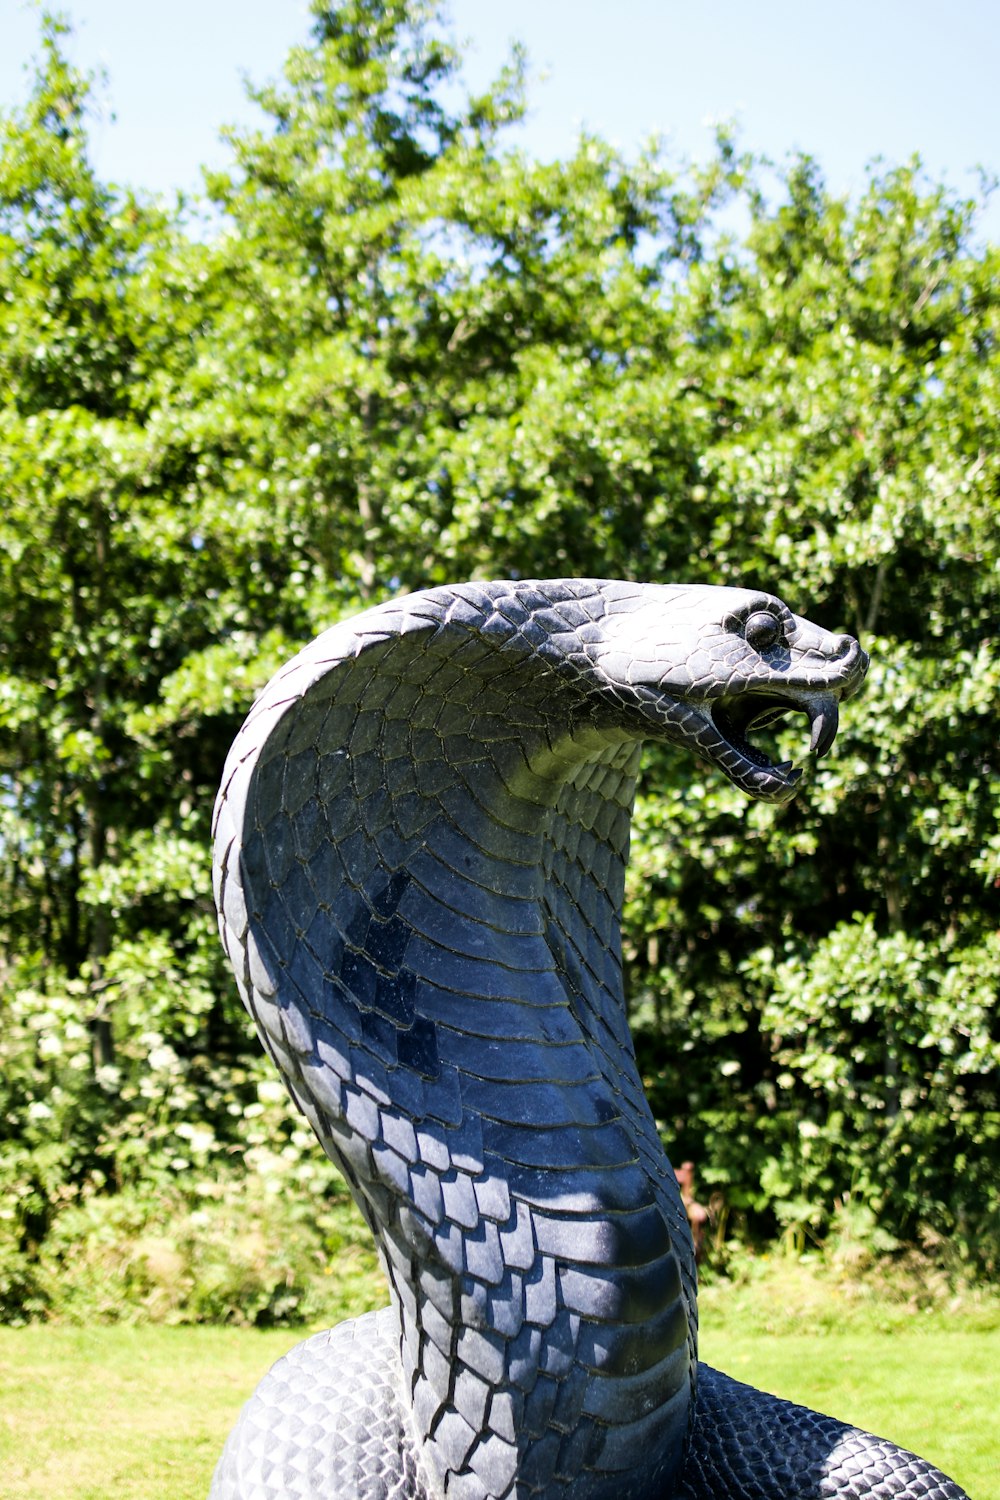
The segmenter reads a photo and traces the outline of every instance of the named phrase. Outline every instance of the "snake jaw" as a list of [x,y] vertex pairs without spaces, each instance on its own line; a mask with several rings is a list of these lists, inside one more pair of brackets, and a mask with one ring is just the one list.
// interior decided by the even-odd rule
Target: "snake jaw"
[[751,732],[769,727],[793,713],[802,713],[810,723],[809,752],[820,758],[828,753],[834,742],[839,726],[838,696],[830,692],[791,695],[771,693],[743,693],[730,698],[720,698],[706,706],[711,725],[725,745],[717,760],[736,783],[755,796],[767,800],[783,801],[791,797],[803,770],[789,761],[774,763],[750,738]]

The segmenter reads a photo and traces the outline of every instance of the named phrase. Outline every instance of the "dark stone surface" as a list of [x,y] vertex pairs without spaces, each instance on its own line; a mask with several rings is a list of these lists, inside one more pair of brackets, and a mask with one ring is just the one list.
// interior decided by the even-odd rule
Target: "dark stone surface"
[[828,739],[839,700],[859,686],[867,662],[854,641],[829,635],[761,593],[579,580],[463,584],[397,600],[326,632],[273,679],[234,745],[218,801],[216,888],[223,941],[263,1040],[331,1158],[341,1165],[378,1237],[393,1300],[389,1309],[305,1342],[277,1365],[248,1403],[217,1467],[212,1500],[484,1500],[537,1495],[590,1500],[815,1500],[890,1495],[902,1500],[960,1500],[957,1486],[892,1445],[701,1370],[695,1397],[695,1272],[686,1216],[636,1071],[622,994],[619,918],[639,743],[650,738],[686,746],[756,798],[787,801],[796,779],[745,750],[754,694],[778,695]]

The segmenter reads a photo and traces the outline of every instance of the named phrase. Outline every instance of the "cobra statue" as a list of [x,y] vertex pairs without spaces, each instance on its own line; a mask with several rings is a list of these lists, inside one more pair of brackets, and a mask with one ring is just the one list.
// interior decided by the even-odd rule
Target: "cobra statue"
[[572,1496],[574,1500],[861,1500],[963,1500],[960,1488],[918,1457],[842,1423],[761,1393],[697,1363],[695,1266],[686,1216],[637,1071],[623,997],[620,924],[631,809],[643,740],[685,746],[753,797],[782,803],[793,795],[799,770],[769,761],[747,734],[793,711],[809,718],[814,752],[828,751],[838,727],[838,702],[859,688],[868,662],[856,641],[809,624],[771,595],[731,588],[558,580],[470,583],[401,597],[327,630],[276,675],[254,707],[228,759],[216,812],[216,890],[223,938],[245,1003],[295,1102],[344,1176],[375,1239],[390,1291],[390,1307],[305,1340],[271,1370],[243,1410],[216,1470],[212,1500],[472,1500]]

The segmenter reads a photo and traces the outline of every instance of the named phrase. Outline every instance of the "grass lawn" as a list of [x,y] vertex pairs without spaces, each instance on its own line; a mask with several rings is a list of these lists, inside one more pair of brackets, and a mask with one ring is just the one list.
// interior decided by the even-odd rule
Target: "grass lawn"
[[[212,1469],[240,1405],[269,1364],[296,1341],[296,1333],[205,1328],[34,1326],[0,1330],[0,1498],[19,1500],[205,1500]],[[787,1326],[795,1297],[785,1298],[779,1330],[770,1332],[767,1287],[725,1300],[725,1288],[707,1288],[703,1318],[703,1358],[737,1377],[881,1432],[935,1460],[967,1489],[973,1500],[1000,1500],[1000,1329],[984,1318],[893,1316],[880,1332],[869,1315],[846,1319],[846,1331],[829,1331],[814,1308],[797,1333]]]
[[171,1500],[205,1500],[212,1470],[237,1410],[263,1370],[296,1340],[293,1332],[262,1333],[232,1329],[99,1326],[86,1329],[34,1325],[18,1330],[0,1329],[0,1497],[4,1500]]

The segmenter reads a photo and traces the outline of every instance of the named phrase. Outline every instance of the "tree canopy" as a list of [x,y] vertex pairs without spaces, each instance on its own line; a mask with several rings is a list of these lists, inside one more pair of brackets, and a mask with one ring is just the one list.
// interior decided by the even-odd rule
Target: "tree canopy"
[[[689,1157],[741,1233],[820,1237],[845,1224],[878,1249],[917,1241],[992,1273],[1000,1251],[998,694],[1000,263],[977,233],[977,205],[926,181],[917,162],[873,169],[857,202],[832,197],[811,157],[768,169],[722,131],[710,163],[682,171],[654,148],[632,160],[588,134],[566,160],[539,164],[506,143],[526,103],[520,53],[488,91],[471,97],[437,8],[406,0],[315,1],[310,42],[289,53],[281,84],[255,93],[268,123],[230,138],[231,166],[206,178],[211,228],[194,238],[176,215],[96,179],[87,150],[90,86],[65,60],[62,23],[47,20],[29,104],[0,118],[0,590],[0,1143],[0,1303],[20,1314],[53,1295],[44,1269],[100,1222],[141,1237],[164,1203],[193,1230],[272,1184],[303,1207],[332,1181],[259,1057],[218,950],[208,873],[208,820],[226,749],[256,692],[283,658],[333,620],[392,594],[464,577],[577,575],[760,585],[826,625],[860,634],[874,661],[866,694],[846,711],[837,747],[787,808],[751,806],[712,773],[662,751],[651,752],[636,815],[626,926],[631,1003],[646,1082],[675,1160]],[[742,202],[747,233],[721,234],[716,209]],[[265,1285],[260,1315],[296,1310]]]

